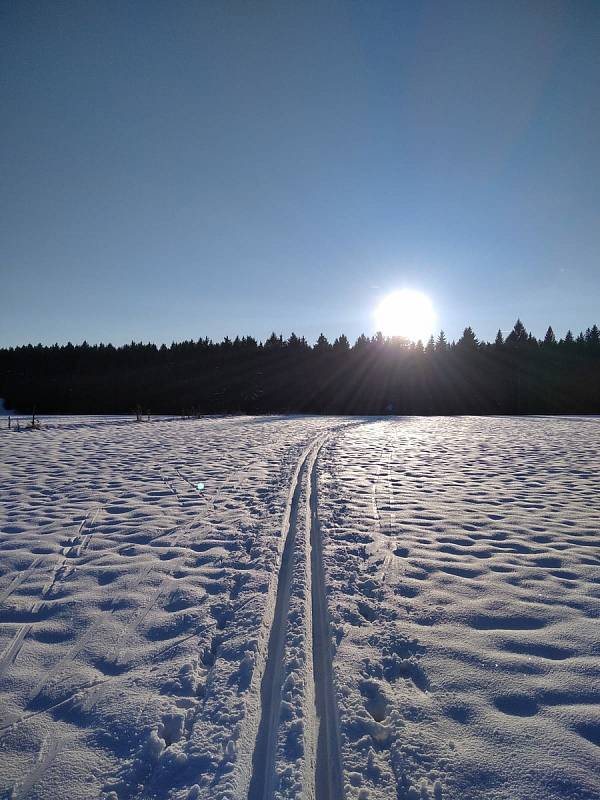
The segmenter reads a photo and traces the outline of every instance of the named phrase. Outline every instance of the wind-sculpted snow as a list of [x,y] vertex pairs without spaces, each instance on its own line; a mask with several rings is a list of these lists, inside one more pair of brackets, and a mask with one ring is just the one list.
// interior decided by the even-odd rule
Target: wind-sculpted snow
[[248,782],[255,729],[243,729],[248,716],[257,716],[258,684],[255,667],[262,658],[281,549],[281,526],[292,478],[300,454],[315,437],[346,423],[332,418],[253,418],[136,422],[129,419],[50,419],[40,431],[2,430],[2,517],[0,521],[0,687],[1,787],[16,797],[203,797],[233,796]]
[[600,507],[597,484],[600,465],[600,421],[591,419],[429,419],[389,421],[344,432],[330,443],[322,457],[319,495],[335,649],[334,668],[340,717],[347,798],[407,798],[591,800],[600,796],[598,761],[600,738],[600,668],[597,619],[600,608]]
[[589,419],[369,419],[289,417],[135,421],[116,417],[43,418],[41,430],[0,428],[0,797],[204,800],[319,800],[403,798],[592,800],[600,795],[597,773],[600,708],[597,632],[600,581],[598,476],[600,465],[600,421]]

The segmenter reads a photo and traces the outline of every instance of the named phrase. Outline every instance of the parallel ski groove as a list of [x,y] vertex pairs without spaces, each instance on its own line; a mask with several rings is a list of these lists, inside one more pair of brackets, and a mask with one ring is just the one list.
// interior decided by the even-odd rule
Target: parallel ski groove
[[291,491],[292,495],[288,526],[279,570],[274,615],[271,627],[267,651],[267,661],[261,684],[260,697],[262,713],[252,760],[252,773],[247,800],[267,800],[272,796],[274,780],[275,748],[281,702],[281,693],[284,676],[284,651],[291,587],[298,518],[298,509],[307,462],[310,452],[310,448],[304,455],[295,476]]
[[260,690],[261,715],[252,760],[252,772],[247,800],[271,800],[274,794],[277,741],[280,717],[282,688],[285,672],[285,653],[287,624],[293,580],[294,562],[297,557],[300,504],[304,505],[309,552],[305,553],[310,584],[307,635],[312,637],[311,691],[307,693],[307,700],[313,708],[309,716],[313,722],[314,760],[306,789],[306,796],[316,800],[341,800],[343,793],[342,767],[338,717],[332,669],[330,628],[326,594],[321,535],[318,514],[318,481],[317,460],[325,439],[319,437],[301,456],[290,490],[291,497],[287,527],[277,582],[275,608],[268,641],[266,663]]
[[308,507],[310,515],[311,580],[312,633],[313,639],[312,646],[315,706],[316,716],[316,753],[314,795],[315,800],[341,800],[343,796],[343,786],[337,705],[335,696],[331,657],[331,638],[323,559],[322,542],[318,512],[318,480],[317,463],[320,447],[316,452],[311,467],[308,488]]

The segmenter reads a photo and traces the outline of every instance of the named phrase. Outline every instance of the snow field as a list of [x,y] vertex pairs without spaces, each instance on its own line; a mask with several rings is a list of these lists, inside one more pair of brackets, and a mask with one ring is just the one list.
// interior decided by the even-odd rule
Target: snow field
[[[37,432],[3,431],[3,513],[0,538],[2,557],[0,650],[2,703],[0,713],[3,785],[14,797],[103,794],[107,797],[241,797],[249,784],[254,738],[260,712],[257,693],[278,576],[282,521],[297,459],[317,434],[342,423],[331,419],[261,419],[136,422],[70,419]],[[202,479],[205,492],[193,488]]]
[[600,698],[598,628],[600,565],[598,534],[600,517],[597,489],[600,422],[594,419],[420,419],[374,424],[341,434],[324,450],[319,493],[330,605],[336,644],[334,667],[340,713],[347,798],[534,798],[591,800],[599,795]]
[[409,418],[405,419],[243,418],[189,420],[55,417],[43,421],[42,431],[0,430],[0,796],[38,798],[281,800],[285,798],[381,800],[484,800],[591,800],[600,796],[597,765],[600,730],[598,619],[600,604],[598,469],[600,465],[600,421],[589,418]]

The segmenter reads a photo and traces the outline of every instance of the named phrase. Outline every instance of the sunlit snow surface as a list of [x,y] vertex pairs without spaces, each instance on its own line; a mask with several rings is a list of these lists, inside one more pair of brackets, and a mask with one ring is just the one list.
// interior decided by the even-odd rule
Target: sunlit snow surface
[[184,420],[44,417],[41,431],[0,429],[0,795],[16,798],[247,798],[406,798],[591,800],[600,796],[600,653],[597,621],[600,591],[600,420],[565,418],[243,418]]

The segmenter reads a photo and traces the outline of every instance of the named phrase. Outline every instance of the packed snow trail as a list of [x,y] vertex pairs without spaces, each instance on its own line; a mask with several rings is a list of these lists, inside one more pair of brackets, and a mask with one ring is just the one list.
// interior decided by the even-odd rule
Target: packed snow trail
[[318,514],[318,483],[317,462],[320,451],[316,451],[310,474],[308,511],[310,517],[311,573],[311,590],[313,651],[313,675],[314,679],[317,732],[317,742],[315,772],[315,800],[341,800],[343,795],[339,738],[339,727],[331,663],[331,641],[324,572],[321,533]]
[[[304,739],[298,758],[304,762],[303,773],[305,781],[301,796],[318,800],[339,800],[343,797],[338,727],[331,664],[329,625],[317,508],[318,495],[317,458],[326,439],[319,436],[302,455],[290,491],[291,498],[289,518],[278,578],[275,609],[269,637],[267,662],[261,685],[261,717],[252,762],[252,774],[247,800],[269,800],[279,791],[280,796],[287,796],[287,789],[277,785],[279,774],[286,771],[286,761],[295,760],[280,753],[289,749],[290,738]],[[308,657],[300,669],[302,676],[301,696],[296,695],[295,702],[300,707],[301,726],[294,728],[284,719],[294,701],[284,697],[284,684],[291,673],[296,674],[298,667],[291,642],[303,637]],[[304,597],[305,616],[299,618],[290,605],[292,593]],[[277,745],[287,741],[283,748]]]
[[295,474],[291,494],[291,504],[278,578],[275,608],[268,646],[267,662],[261,686],[261,704],[262,714],[252,761],[252,775],[248,796],[248,800],[263,800],[272,796],[274,777],[275,743],[281,704],[281,693],[284,675],[283,669],[287,613],[290,599],[292,571],[298,520],[298,510],[303,479],[310,451],[303,453],[299,467]]

